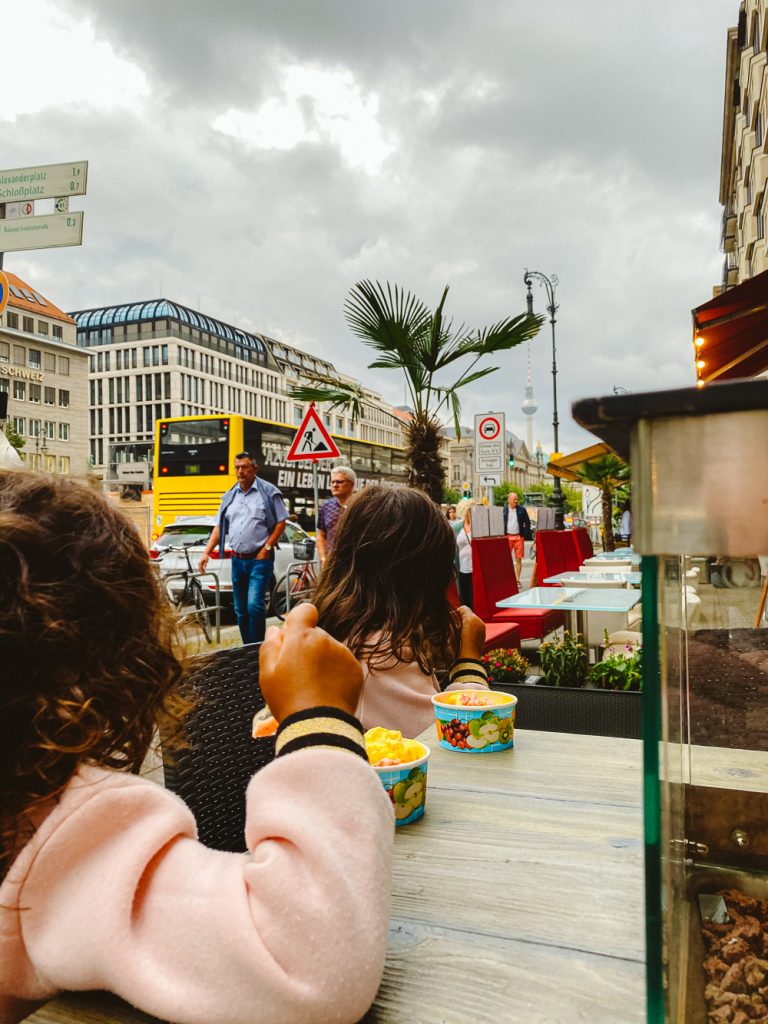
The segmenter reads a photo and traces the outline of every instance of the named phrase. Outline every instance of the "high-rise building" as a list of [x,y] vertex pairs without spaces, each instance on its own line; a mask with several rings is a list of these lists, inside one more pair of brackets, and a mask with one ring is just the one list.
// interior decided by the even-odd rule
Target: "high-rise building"
[[768,155],[765,150],[768,95],[765,85],[768,38],[767,0],[745,0],[740,4],[737,27],[728,29],[720,184],[720,202],[723,207],[721,246],[725,253],[721,284],[714,289],[716,294],[768,269],[768,253],[766,246]]
[[86,355],[76,347],[76,327],[73,319],[19,277],[7,271],[10,294],[8,304],[0,319],[0,391],[8,394],[8,423],[25,442],[19,454],[28,466],[54,473],[84,476],[88,470],[88,371]]
[[[77,325],[77,344],[88,354],[89,368],[90,452],[94,468],[108,480],[117,480],[119,468],[131,463],[151,466],[155,420],[188,415],[239,414],[297,426],[303,418],[306,405],[289,397],[289,385],[319,375],[339,380],[342,376],[333,364],[259,333],[248,332],[168,299],[153,300],[80,310],[72,313]],[[389,408],[376,393],[365,389],[364,413],[357,424],[343,411],[322,410],[326,424],[333,433],[401,446],[403,434],[387,413]]]

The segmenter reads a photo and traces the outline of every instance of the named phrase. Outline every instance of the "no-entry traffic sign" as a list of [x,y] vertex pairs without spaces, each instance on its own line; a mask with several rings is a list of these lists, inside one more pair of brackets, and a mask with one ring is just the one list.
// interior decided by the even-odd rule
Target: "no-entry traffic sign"
[[504,413],[487,413],[475,415],[475,470],[480,476],[482,481],[483,475],[503,474],[505,463],[505,450],[506,446]]

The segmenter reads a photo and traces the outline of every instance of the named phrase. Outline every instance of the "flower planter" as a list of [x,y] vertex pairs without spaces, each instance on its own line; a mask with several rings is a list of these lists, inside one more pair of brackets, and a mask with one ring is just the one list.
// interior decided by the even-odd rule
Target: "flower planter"
[[535,682],[542,677],[530,676],[524,685],[494,683],[493,687],[518,697],[516,728],[637,739],[641,738],[642,693],[635,691],[619,691],[584,688],[552,687]]

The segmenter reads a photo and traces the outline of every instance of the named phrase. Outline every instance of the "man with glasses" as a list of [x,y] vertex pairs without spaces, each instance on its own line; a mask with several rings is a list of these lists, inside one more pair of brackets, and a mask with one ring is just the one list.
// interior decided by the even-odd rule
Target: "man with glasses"
[[330,481],[332,494],[331,499],[325,502],[321,508],[318,517],[316,535],[318,556],[322,564],[332,549],[338,524],[356,485],[356,473],[350,468],[343,465],[332,468]]
[[258,643],[264,640],[266,619],[266,594],[273,571],[274,548],[284,529],[288,513],[278,488],[257,476],[257,464],[251,454],[245,451],[236,455],[234,467],[238,482],[224,495],[216,517],[217,521],[198,566],[200,573],[205,572],[210,554],[218,544],[220,557],[228,545],[232,552],[232,587],[234,606],[243,644]]

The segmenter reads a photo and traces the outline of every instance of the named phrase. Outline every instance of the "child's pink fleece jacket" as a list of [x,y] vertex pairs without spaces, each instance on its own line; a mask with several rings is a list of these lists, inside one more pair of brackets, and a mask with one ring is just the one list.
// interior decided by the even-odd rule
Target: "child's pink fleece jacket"
[[193,815],[182,801],[150,780],[94,767],[82,767],[18,857],[0,887],[0,1023],[15,1024],[38,1004],[63,990],[109,989],[148,1013],[182,1024],[352,1024],[361,1018],[374,998],[383,970],[390,902],[394,812],[375,772],[360,758],[342,750],[311,747],[280,757],[252,778],[247,793],[247,855],[211,851],[196,841]]

